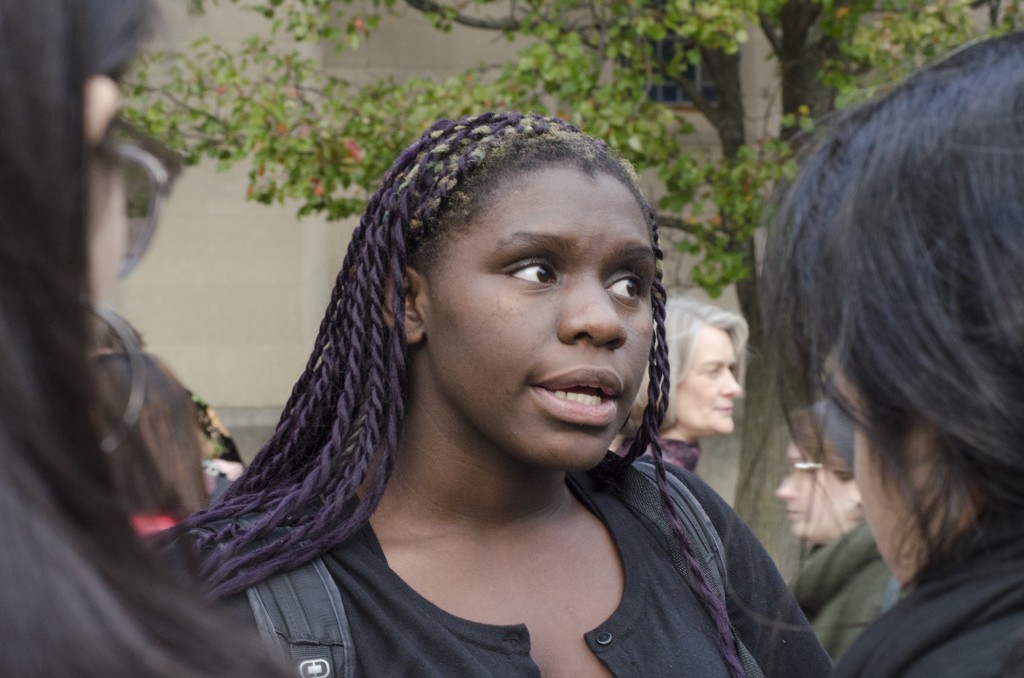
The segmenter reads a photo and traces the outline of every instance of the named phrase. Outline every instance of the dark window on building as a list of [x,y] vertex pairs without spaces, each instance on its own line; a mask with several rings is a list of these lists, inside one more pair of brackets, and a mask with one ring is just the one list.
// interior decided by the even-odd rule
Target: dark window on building
[[[710,101],[717,101],[717,93],[713,83],[704,75],[704,67],[702,63],[695,65],[689,62],[682,54],[687,44],[684,39],[678,36],[671,36],[653,43],[654,56],[659,62],[669,64],[677,60],[682,77],[691,82],[699,89],[704,97]],[[685,92],[674,82],[668,79],[664,80],[660,80],[648,87],[648,94],[651,100],[658,103],[684,105],[693,103]]]

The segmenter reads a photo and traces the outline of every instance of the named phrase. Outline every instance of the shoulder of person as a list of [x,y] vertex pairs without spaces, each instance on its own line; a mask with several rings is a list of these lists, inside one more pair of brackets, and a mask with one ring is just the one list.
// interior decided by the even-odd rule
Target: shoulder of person
[[680,480],[690,491],[698,501],[713,524],[724,544],[728,544],[726,539],[740,528],[741,537],[753,537],[752,533],[735,511],[714,489],[693,472],[675,465],[665,464],[666,472],[671,474]]
[[[202,527],[189,529],[181,528],[162,541],[157,552],[159,558],[181,582],[193,590],[204,591],[208,589],[201,575],[202,564],[218,548],[217,544],[203,544],[200,538],[204,535],[213,533],[219,528],[238,521],[232,517]],[[224,608],[236,619],[249,626],[255,626],[254,614],[244,591],[217,601],[218,606]],[[250,548],[255,548],[264,542],[253,543]]]
[[699,502],[716,530],[723,545],[728,579],[727,588],[727,608],[737,632],[747,645],[769,678],[816,678],[830,674],[832,662],[819,643],[770,555],[756,536],[728,503],[705,482],[688,470],[666,465],[666,471],[680,480]]

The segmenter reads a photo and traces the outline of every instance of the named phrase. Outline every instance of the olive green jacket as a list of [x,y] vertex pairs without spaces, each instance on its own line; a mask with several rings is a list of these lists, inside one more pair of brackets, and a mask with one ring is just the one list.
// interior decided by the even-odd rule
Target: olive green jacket
[[833,543],[815,548],[810,554],[792,586],[793,592],[821,643],[834,661],[838,661],[860,632],[879,615],[885,592],[892,576],[882,560],[866,523],[862,523]]

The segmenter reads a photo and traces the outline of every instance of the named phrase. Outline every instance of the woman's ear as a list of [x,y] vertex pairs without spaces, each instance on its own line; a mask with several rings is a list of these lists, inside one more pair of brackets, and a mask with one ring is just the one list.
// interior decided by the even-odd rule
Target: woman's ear
[[429,306],[428,293],[428,281],[426,277],[414,268],[406,267],[406,295],[404,309],[405,330],[407,342],[410,346],[421,342],[425,339],[426,333],[425,323]]
[[84,103],[84,137],[87,144],[94,146],[98,144],[106,134],[111,122],[121,106],[121,96],[119,87],[110,77],[103,75],[96,75],[91,77],[85,82],[83,95]]
[[847,519],[854,525],[859,524],[864,518],[862,499],[859,487],[853,479],[843,482],[846,489],[846,498],[844,507],[847,513]]
[[[428,306],[428,282],[425,276],[412,267],[406,267],[405,283],[404,320],[407,345],[412,345],[422,342],[425,336],[425,319]],[[390,276],[385,284],[384,295],[385,302],[382,311],[384,322],[390,328],[394,323],[394,316],[392,298],[395,288]]]

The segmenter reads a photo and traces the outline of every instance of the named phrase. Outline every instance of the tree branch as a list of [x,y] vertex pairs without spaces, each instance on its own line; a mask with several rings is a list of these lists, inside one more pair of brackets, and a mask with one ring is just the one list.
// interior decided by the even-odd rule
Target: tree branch
[[779,36],[771,22],[770,17],[762,12],[759,15],[759,21],[762,31],[769,43],[776,57],[781,56],[782,46]]
[[[519,30],[523,24],[511,14],[514,9],[514,4],[509,17],[498,19],[485,19],[468,15],[458,11],[450,18],[457,23],[470,27],[498,31],[510,31]],[[438,14],[446,17],[450,16],[448,11],[452,9],[432,0],[405,0],[406,4],[419,12]]]
[[684,76],[669,72],[666,63],[658,61],[658,68],[662,75],[669,80],[683,91],[689,100],[713,125],[717,117],[717,111],[694,83]]
[[158,98],[162,97],[168,100],[175,106],[182,110],[189,112],[219,126],[227,132],[231,131],[231,126],[225,121],[213,114],[190,104],[172,94],[165,89],[147,85],[142,87],[143,91]]
[[694,229],[690,226],[681,218],[657,213],[655,216],[655,222],[660,232],[667,229],[692,235],[695,234]]

